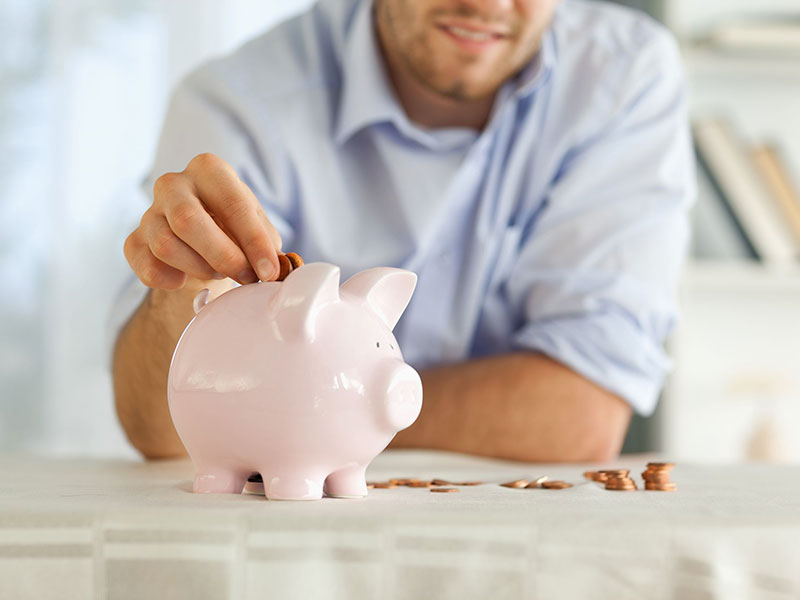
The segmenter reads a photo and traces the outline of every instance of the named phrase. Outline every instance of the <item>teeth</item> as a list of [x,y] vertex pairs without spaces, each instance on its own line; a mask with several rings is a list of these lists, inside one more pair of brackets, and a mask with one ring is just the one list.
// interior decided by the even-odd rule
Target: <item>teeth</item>
[[455,26],[447,28],[453,33],[458,36],[474,41],[487,41],[493,38],[493,34],[484,32],[479,32]]

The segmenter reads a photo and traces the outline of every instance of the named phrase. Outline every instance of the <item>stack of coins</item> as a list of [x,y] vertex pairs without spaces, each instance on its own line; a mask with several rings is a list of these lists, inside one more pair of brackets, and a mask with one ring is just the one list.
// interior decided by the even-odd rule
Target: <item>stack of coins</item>
[[672,463],[665,463],[649,462],[645,471],[642,472],[642,477],[645,483],[645,489],[653,491],[675,491],[677,488],[676,484],[670,481],[670,472],[675,465]]
[[278,254],[278,258],[280,269],[279,274],[276,281],[283,281],[294,269],[298,268],[304,264],[303,259],[297,253],[292,252],[285,254]]
[[614,470],[604,470],[599,472],[606,475],[605,488],[607,490],[622,491],[636,491],[637,487],[634,481],[629,476],[630,471],[625,469],[618,469]]

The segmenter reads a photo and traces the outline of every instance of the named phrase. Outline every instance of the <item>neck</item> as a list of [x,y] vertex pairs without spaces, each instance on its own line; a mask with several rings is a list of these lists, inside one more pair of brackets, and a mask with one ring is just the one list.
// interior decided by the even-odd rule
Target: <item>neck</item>
[[401,58],[392,53],[384,42],[382,28],[379,21],[376,26],[381,53],[396,95],[406,114],[412,122],[429,128],[460,127],[472,128],[481,131],[487,122],[495,99],[495,94],[475,100],[461,100],[448,97],[438,93],[424,85],[411,74]]

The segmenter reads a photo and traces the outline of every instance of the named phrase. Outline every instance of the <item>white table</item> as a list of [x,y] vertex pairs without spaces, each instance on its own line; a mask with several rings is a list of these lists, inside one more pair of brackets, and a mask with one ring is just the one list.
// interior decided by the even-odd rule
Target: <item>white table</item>
[[[374,461],[367,474],[370,480],[409,476],[492,482],[450,494],[437,494],[420,487],[370,491],[368,498],[293,502],[267,501],[263,496],[191,494],[192,467],[188,460],[145,463],[107,460],[58,460],[23,456],[0,455],[0,599],[82,598],[141,599],[358,599],[647,598],[800,598],[800,466],[747,465],[716,467],[679,464],[673,472],[678,492],[612,492],[582,478],[586,465],[529,465],[427,451],[387,451]],[[578,484],[566,490],[521,490],[499,487],[498,482],[546,475]],[[612,466],[631,467],[637,479],[649,457],[631,456]]]

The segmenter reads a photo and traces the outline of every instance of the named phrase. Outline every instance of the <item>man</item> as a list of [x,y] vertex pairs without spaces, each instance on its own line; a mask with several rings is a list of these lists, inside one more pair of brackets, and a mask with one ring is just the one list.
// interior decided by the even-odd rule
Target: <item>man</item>
[[152,288],[120,333],[112,360],[117,411],[130,440],[147,458],[185,454],[172,425],[165,397],[170,354],[192,314],[192,296],[206,286],[216,295],[235,285],[276,279],[277,251],[296,251],[308,261],[327,261],[341,266],[343,278],[375,265],[403,267],[419,274],[417,290],[395,332],[407,361],[421,372],[425,397],[418,422],[396,436],[391,446],[437,448],[528,461],[605,461],[618,454],[632,411],[652,412],[668,364],[661,345],[674,323],[674,289],[687,242],[687,210],[692,194],[692,162],[678,49],[670,36],[650,19],[626,9],[596,2],[544,0],[323,0],[311,10],[191,74],[175,91],[149,182],[154,201],[124,245],[126,257],[141,282]]

